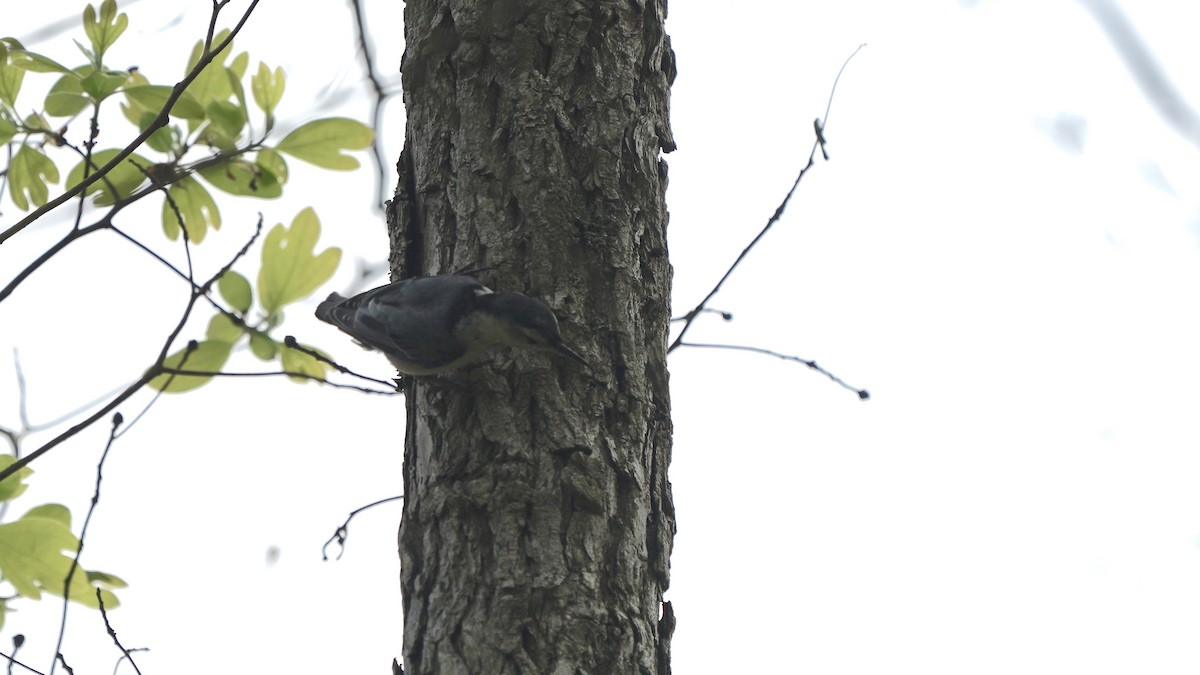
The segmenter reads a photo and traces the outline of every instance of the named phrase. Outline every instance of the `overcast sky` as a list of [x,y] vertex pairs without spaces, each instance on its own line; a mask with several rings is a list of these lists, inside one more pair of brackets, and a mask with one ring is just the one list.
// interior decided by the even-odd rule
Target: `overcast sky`
[[[1200,281],[1200,150],[1151,105],[1096,17],[1080,2],[719,2],[675,0],[668,23],[680,67],[671,106],[678,151],[668,157],[676,315],[695,305],[769,217],[806,160],[836,72],[858,44],[869,44],[845,69],[826,129],[831,160],[809,173],[783,219],[711,304],[735,314],[731,323],[710,316],[688,334],[692,340],[753,345],[812,359],[873,396],[867,403],[799,364],[743,353],[681,349],[670,360],[676,436],[672,473],[679,525],[669,595],[679,619],[672,652],[678,673],[1195,673],[1200,667],[1200,432],[1197,427],[1200,328],[1194,296]],[[276,672],[384,672],[401,647],[395,503],[359,517],[342,561],[321,562],[320,546],[351,509],[399,492],[403,402],[281,382],[223,381],[161,403],[114,447],[85,557],[86,566],[119,574],[132,583],[112,617],[125,645],[153,648],[136,659],[145,673]],[[33,421],[48,420],[129,381],[149,362],[186,291],[118,242],[97,239],[70,249],[0,306],[0,426],[16,426],[16,384],[8,353],[19,346]],[[338,2],[298,13],[293,3],[264,2],[237,46],[289,73],[281,115],[300,123],[316,100],[330,113],[367,118],[347,9]],[[387,242],[368,173],[334,176],[294,165],[290,190],[312,199],[325,225],[325,242],[371,264],[385,259]],[[129,4],[131,27],[113,58],[172,82],[207,17],[207,0]],[[1199,106],[1197,12],[1182,2],[1120,4],[1184,100]],[[96,428],[46,456],[16,512],[45,501],[65,502],[82,519],[106,430]],[[18,601],[2,635],[27,634],[23,656],[44,669],[52,652],[59,604]],[[103,673],[117,657],[94,612],[74,607],[65,648],[74,667]],[[363,371],[389,377],[389,365],[310,319],[308,306],[291,311],[288,330]],[[297,198],[230,209],[213,251],[237,249],[261,208],[267,224],[289,222],[304,202]],[[397,3],[367,2],[381,67],[394,81],[401,48]],[[0,248],[3,279],[56,237],[61,225],[43,225]],[[0,32],[24,37],[72,2],[41,2],[36,13],[7,15]],[[396,100],[381,131],[392,161],[403,142],[403,112]],[[74,33],[28,46],[65,61],[75,61]],[[157,208],[125,221],[154,240]],[[319,295],[354,284],[349,264]],[[18,216],[6,200],[0,225]]]

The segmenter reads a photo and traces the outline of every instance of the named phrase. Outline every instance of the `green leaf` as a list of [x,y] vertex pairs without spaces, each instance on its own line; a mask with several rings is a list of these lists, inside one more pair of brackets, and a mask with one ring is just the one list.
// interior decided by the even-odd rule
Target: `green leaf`
[[[201,106],[207,106],[210,102],[218,100],[224,101],[230,97],[232,92],[224,63],[228,55],[232,53],[232,41],[226,48],[211,61],[198,75],[188,87],[187,91]],[[204,42],[198,40],[189,58],[187,67],[188,73],[198,64],[203,54]],[[219,43],[228,37],[230,30],[224,29],[211,41],[214,45]]]
[[35,112],[28,115],[24,118],[23,123],[26,131],[33,133],[52,133],[51,125],[42,115]]
[[[173,154],[177,156],[184,153],[180,143],[180,132],[177,126],[170,125],[159,128],[152,133],[146,142],[148,146],[157,151],[166,154]],[[143,122],[137,126],[143,131],[150,127],[156,117],[153,113],[144,113]]]
[[93,67],[98,67],[101,61],[92,50],[86,47],[77,40],[71,40],[84,55],[88,62]]
[[[327,364],[302,351],[281,345],[279,352],[280,360],[284,370],[291,373],[302,373],[317,378],[324,379],[328,368]],[[299,382],[307,382],[309,378],[288,375],[289,379]],[[328,356],[308,345],[302,345],[307,349]]]
[[[237,102],[237,105],[242,112],[243,116],[248,116],[244,87],[241,81],[241,76],[236,68],[232,66],[226,69],[226,73],[229,80],[230,88]],[[248,60],[248,53],[242,52],[235,61],[234,66],[238,63],[239,59],[242,61],[241,66],[242,71],[245,67],[245,61]]]
[[265,63],[260,62],[257,73],[251,79],[251,87],[253,98],[257,106],[267,115],[268,119],[272,119],[276,108],[281,100],[285,86],[285,76],[282,68],[278,67],[272,72]]
[[252,303],[252,291],[249,281],[241,274],[230,269],[222,275],[218,282],[218,289],[221,296],[237,313],[245,315],[249,310]]
[[272,199],[281,196],[282,188],[277,178],[257,165],[241,159],[235,159],[224,163],[200,169],[199,174],[213,186],[225,192],[236,195]]
[[206,333],[206,337],[210,340],[216,342],[225,342],[230,344],[234,344],[240,339],[244,332],[243,328],[238,325],[230,319],[230,317],[223,313],[218,313],[211,318]]
[[44,109],[48,115],[59,117],[68,117],[76,115],[87,107],[91,102],[84,92],[79,78],[67,74],[58,79],[49,91],[45,100]]
[[14,138],[17,132],[17,128],[15,124],[4,117],[0,117],[0,145],[6,144]]
[[27,71],[48,73],[55,72],[78,76],[70,69],[45,56],[25,50],[11,51],[12,64]]
[[[236,80],[240,81],[244,76],[249,60],[249,54],[246,52],[241,52],[230,63],[228,67],[229,70]],[[231,50],[226,53],[233,53]]]
[[213,101],[207,106],[206,113],[213,126],[217,128],[224,137],[231,139],[238,138],[247,121],[245,116],[240,107],[227,101]]
[[37,506],[29,510],[23,518],[33,517],[47,519],[57,522],[69,530],[71,522],[70,510],[65,506],[58,504],[50,503]]
[[[167,357],[163,363],[165,367],[194,371],[217,372],[224,366],[232,350],[232,343],[220,341],[207,340],[196,344],[194,349],[187,347]],[[153,389],[167,393],[181,393],[195,389],[209,382],[213,376],[209,375],[176,375],[162,374],[151,380],[149,386]]]
[[[86,571],[87,577],[93,586],[103,588],[125,588],[129,585],[122,579],[114,575],[97,571]],[[108,607],[106,600],[106,608]]]
[[[31,475],[33,471],[27,467],[23,467],[12,475],[0,482],[0,501],[10,501],[24,493],[28,486],[21,481]],[[10,455],[0,455],[0,470],[6,469],[16,461],[16,458]]]
[[270,361],[274,359],[279,349],[280,345],[265,334],[257,332],[253,332],[250,336],[249,346],[252,353],[258,358],[264,361]]
[[[94,201],[96,205],[105,206],[114,204],[117,198],[123,198],[128,196],[145,181],[145,177],[138,165],[150,170],[155,164],[134,152],[117,165],[103,178],[92,183],[85,191],[89,194],[97,194]],[[90,176],[119,154],[119,149],[108,149],[94,153],[92,157],[92,168],[87,172]],[[81,161],[68,173],[67,184],[68,189],[80,183],[84,178],[85,161]],[[110,183],[116,190],[115,198],[110,187]]]
[[58,169],[50,159],[39,150],[27,145],[22,145],[8,167],[8,177],[10,196],[17,207],[25,211],[29,210],[30,203],[39,207],[47,202],[49,190],[46,183],[57,183],[59,179]]
[[[165,106],[173,91],[173,87],[162,85],[146,85],[128,86],[124,91],[130,106],[142,112],[151,112],[156,116]],[[175,117],[193,120],[203,120],[206,115],[205,109],[188,92],[184,92],[173,105],[170,114]]]
[[[54,503],[33,508],[17,521],[0,525],[0,574],[19,595],[38,600],[43,592],[62,597],[64,590],[64,584],[78,546],[78,540],[70,530],[70,513],[65,507]],[[71,600],[92,608],[98,607],[95,591],[86,570],[79,568],[73,576],[68,592]],[[106,608],[115,608],[119,603],[112,593],[105,590],[102,594]],[[114,579],[122,584],[121,579],[100,573],[102,579]]]
[[263,147],[256,154],[255,162],[258,166],[277,177],[280,183],[286,183],[288,176],[288,168],[285,159],[277,152],[272,149]]
[[21,86],[25,72],[23,69],[6,63],[0,59],[0,99],[10,107],[15,106],[15,102]]
[[125,13],[117,14],[117,7],[114,0],[102,0],[98,17],[95,9],[91,4],[86,7],[83,14],[83,26],[95,52],[97,62],[102,58],[104,54],[127,28],[128,18]]
[[331,277],[340,261],[341,251],[337,248],[329,248],[314,256],[313,252],[320,233],[320,222],[311,207],[301,210],[288,229],[281,224],[274,226],[265,237],[257,286],[263,311],[271,315],[286,305],[308,296]]
[[[203,241],[209,228],[219,229],[221,222],[218,206],[207,189],[191,176],[186,176],[170,186],[167,192],[171,200],[164,198],[162,214],[164,233],[173,241],[179,237],[181,227],[186,228],[189,241],[199,244]],[[172,200],[185,221],[181,224],[176,216],[175,209],[170,208]]]
[[360,165],[358,160],[341,152],[345,150],[360,150],[370,146],[374,137],[373,131],[365,125],[355,120],[344,118],[325,118],[307,123],[292,131],[276,146],[277,150],[320,167],[333,170],[352,170]]
[[100,101],[106,98],[127,82],[128,78],[128,73],[122,71],[98,70],[80,79],[80,87],[95,101]]

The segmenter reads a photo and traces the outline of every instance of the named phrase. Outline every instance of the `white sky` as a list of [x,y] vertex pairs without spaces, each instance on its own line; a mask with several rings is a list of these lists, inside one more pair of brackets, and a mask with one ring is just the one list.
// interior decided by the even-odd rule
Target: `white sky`
[[[669,597],[679,617],[673,648],[678,673],[1193,673],[1200,669],[1200,435],[1196,423],[1200,328],[1193,295],[1200,279],[1199,150],[1168,129],[1145,99],[1093,18],[1073,1],[750,3],[675,0],[669,20],[680,71],[671,102],[678,151],[670,156],[671,247],[677,315],[696,303],[764,223],[804,162],[834,74],[855,45],[869,43],[844,74],[826,131],[832,160],[810,172],[784,218],[711,304],[736,314],[731,324],[713,317],[693,328],[690,339],[755,345],[811,358],[874,396],[867,404],[802,366],[747,354],[685,349],[670,358],[676,433],[672,473],[679,524]],[[154,649],[136,657],[145,673],[274,672],[384,672],[401,647],[394,504],[356,519],[344,560],[323,564],[319,548],[349,510],[399,491],[403,402],[284,383],[224,381],[162,402],[112,450],[84,562],[132,582],[112,618],[124,644]],[[0,425],[16,425],[11,346],[20,346],[34,421],[49,419],[130,380],[150,360],[186,289],[108,238],[80,243],[0,306]],[[352,100],[325,110],[365,118],[365,101],[322,89],[358,83],[348,12],[339,2],[297,13],[294,4],[265,2],[237,44],[290,75],[281,115],[301,121],[312,101]],[[330,243],[371,262],[386,257],[386,242],[367,173],[333,176],[293,163],[293,191],[315,201]],[[211,3],[161,0],[128,6],[132,26],[119,55],[160,81],[176,77]],[[1134,24],[1190,103],[1199,105],[1197,15],[1182,2],[1123,3]],[[44,501],[63,501],[82,520],[106,430],[98,427],[47,455],[15,514]],[[0,638],[0,651],[15,630],[29,639],[20,655],[44,670],[52,654],[58,604],[19,601]],[[66,650],[73,667],[105,672],[117,656],[93,611],[72,607]],[[290,331],[362,370],[388,377],[388,365],[310,319],[307,306],[293,311]],[[394,72],[400,54],[398,4],[368,2],[382,70]],[[48,225],[0,248],[3,279],[57,234]],[[254,216],[230,213],[212,251],[237,249]],[[1080,153],[1056,143],[1048,128],[1075,119],[1086,122]],[[43,1],[36,16],[6,15],[0,33],[22,35],[54,15]],[[249,202],[270,223],[289,221],[304,202]],[[392,162],[403,138],[398,100],[383,131]],[[152,209],[124,223],[154,241],[159,215]],[[61,40],[31,47],[74,62],[73,46]],[[350,285],[349,267],[329,287]],[[17,214],[5,201],[2,224]]]

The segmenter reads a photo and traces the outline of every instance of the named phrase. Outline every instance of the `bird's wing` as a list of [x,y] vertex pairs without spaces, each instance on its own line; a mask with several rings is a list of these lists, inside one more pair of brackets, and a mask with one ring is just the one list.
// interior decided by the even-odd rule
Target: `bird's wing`
[[476,294],[487,289],[476,280],[468,277],[440,277],[436,284],[424,281],[433,277],[399,281],[371,290],[340,302],[328,314],[333,323],[364,345],[378,350],[401,361],[423,367],[435,367],[454,360],[464,353],[464,346],[454,339],[451,324],[463,310],[464,303],[470,303]]

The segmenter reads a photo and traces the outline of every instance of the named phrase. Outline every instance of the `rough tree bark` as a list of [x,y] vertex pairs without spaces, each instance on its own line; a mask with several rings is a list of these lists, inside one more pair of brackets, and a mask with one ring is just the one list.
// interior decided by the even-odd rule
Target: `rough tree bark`
[[404,669],[407,674],[445,673],[668,673],[673,613],[663,602],[675,525],[668,474],[672,431],[665,359],[671,270],[666,249],[666,166],[660,155],[674,148],[666,112],[675,59],[663,27],[666,0],[408,0],[405,11],[406,48],[402,69],[407,128],[397,193],[389,209],[395,278],[471,270],[492,288],[523,292],[548,301],[560,319],[566,342],[591,362],[588,370],[545,354],[498,351],[479,367],[410,384],[404,464],[404,513],[399,538],[405,618]]

